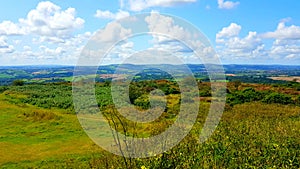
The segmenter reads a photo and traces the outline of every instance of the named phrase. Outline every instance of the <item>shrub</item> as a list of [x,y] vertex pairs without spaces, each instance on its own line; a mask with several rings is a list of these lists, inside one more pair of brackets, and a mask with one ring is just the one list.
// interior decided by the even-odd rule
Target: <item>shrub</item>
[[272,93],[270,94],[265,96],[263,100],[262,101],[266,103],[274,103],[285,104],[289,104],[293,103],[293,101],[291,97],[291,96],[285,94],[277,93]]
[[299,95],[296,99],[296,104],[299,105],[300,105],[300,97]]
[[202,97],[211,97],[212,96],[211,91],[212,90],[208,87],[206,88],[200,89],[199,92],[199,96]]
[[258,101],[262,99],[263,99],[264,94],[260,92],[256,91],[252,88],[247,88],[242,91],[237,91],[233,93],[229,94],[228,93],[227,101],[230,105],[241,104],[247,102]]
[[8,89],[8,87],[2,86],[0,86],[0,93],[2,93]]
[[23,86],[25,82],[22,80],[14,80],[12,83],[13,86]]
[[134,99],[134,103],[137,107],[138,106],[143,109],[148,109],[150,108],[150,104],[149,97],[146,95],[142,95],[142,96],[138,98],[135,100]]

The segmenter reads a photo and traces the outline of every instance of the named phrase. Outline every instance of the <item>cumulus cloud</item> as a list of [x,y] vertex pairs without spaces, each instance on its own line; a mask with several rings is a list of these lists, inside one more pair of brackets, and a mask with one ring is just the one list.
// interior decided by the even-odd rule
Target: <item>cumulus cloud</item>
[[[128,0],[129,8],[130,10],[135,11],[140,11],[144,10],[148,8],[155,7],[169,7],[182,4],[188,3],[192,3],[198,1],[196,0]],[[124,7],[124,1],[121,1],[123,5]]]
[[[191,32],[178,25],[174,22],[173,18],[161,15],[157,12],[151,12],[151,14],[145,18],[146,23],[148,24],[148,28],[150,32],[153,32],[152,36],[153,38],[152,42],[154,46],[150,49],[164,50],[168,50],[173,53],[190,53],[194,51],[181,42],[182,41],[187,41],[191,42],[191,44],[197,45],[196,42],[192,41],[194,37],[193,36]],[[160,34],[155,34],[158,33]]]
[[45,2],[41,2],[37,5],[36,9],[31,10],[25,19],[19,19],[20,24],[25,28],[28,33],[32,33],[40,36],[57,37],[62,38],[66,38],[70,37],[71,33],[75,30],[83,27],[85,21],[80,18],[75,16],[76,12],[75,8],[70,8],[63,10],[58,6],[51,2],[47,1]]
[[[32,44],[27,44],[23,46],[23,50],[17,50],[13,53],[9,55],[10,61],[6,62],[21,64],[65,64],[69,65],[71,64],[75,64],[83,48],[87,41],[91,36],[92,35],[89,31],[85,33],[76,35],[68,39],[66,39],[64,43],[57,43],[50,45],[47,44],[50,42],[42,42],[38,38],[35,43],[36,44],[30,45]],[[37,44],[38,45],[39,45],[38,49],[36,49]]]
[[283,39],[300,39],[300,27],[295,25],[287,26],[285,24],[285,19],[278,24],[278,25],[276,30],[272,32],[268,32],[263,34],[262,36],[265,38]]
[[112,22],[112,23],[107,24],[105,28],[98,31],[92,38],[92,39],[96,41],[101,42],[107,43],[114,42],[121,40],[127,36],[128,36],[133,32],[129,29],[127,29],[123,27],[120,23],[116,22]]
[[107,19],[119,19],[130,16],[129,12],[121,10],[117,11],[119,12],[113,13],[107,10],[103,11],[101,10],[97,10],[95,15],[94,16],[98,18]]
[[221,57],[243,57],[252,58],[260,56],[265,54],[264,50],[265,46],[263,43],[262,39],[258,36],[257,32],[249,32],[247,36],[243,38],[240,38],[239,35],[242,28],[241,26],[235,23],[231,23],[228,27],[224,27],[216,36],[216,41],[218,45],[217,48],[219,53]]
[[[166,49],[173,49],[173,53],[175,51],[181,52],[185,52],[189,53],[194,51],[191,48],[192,48],[196,50],[202,50],[204,46],[203,41],[202,43],[203,38],[199,33],[199,32],[189,28],[185,28],[179,25],[174,21],[172,17],[165,16],[161,15],[157,12],[151,12],[150,16],[146,16],[145,20],[148,25],[149,32],[153,32],[152,37],[153,35],[153,41],[154,45],[157,45],[154,47],[159,47]],[[181,43],[183,42],[187,44],[185,44]]]
[[[149,31],[154,33],[158,32],[167,36],[157,36],[153,35],[153,36],[158,43],[162,43],[170,41],[172,38],[175,39],[192,39],[192,35],[193,36],[189,31],[184,29],[184,28],[179,26],[175,24],[173,18],[161,15],[159,13],[155,12],[151,12],[150,16],[146,16],[145,20],[148,25]],[[165,37],[168,36],[170,37]]]
[[[4,21],[0,23],[0,53],[11,53],[8,55],[1,55],[3,56],[7,56],[11,59],[10,63],[14,63],[17,59],[18,64],[22,64],[26,63],[31,64],[49,63],[54,64],[63,64],[61,63],[72,64],[75,62],[87,40],[91,37],[91,33],[87,32],[83,34],[74,35],[75,31],[83,27],[85,22],[82,18],[76,16],[76,10],[72,8],[63,9],[49,1],[39,2],[35,9],[30,10],[25,18],[21,18],[18,22]],[[6,37],[4,39],[2,35],[10,36],[11,41],[19,47],[23,44],[23,50],[21,49],[15,51],[13,46],[8,44]],[[27,37],[21,40],[14,40],[11,36],[15,36],[18,35],[26,36]],[[30,44],[30,37],[32,40],[32,44]],[[40,46],[37,50],[35,46]]]
[[241,3],[239,2],[234,2],[230,1],[218,0],[218,8],[223,9],[232,9],[236,7]]
[[222,38],[226,38],[233,37],[239,35],[240,32],[242,27],[241,26],[236,24],[237,23],[231,23],[228,27],[224,27],[221,31],[218,32],[216,36],[218,44],[220,42],[222,42]]
[[162,50],[167,51],[175,55],[180,57],[182,59],[187,63],[200,63],[199,57],[201,57],[202,63],[215,63],[216,56],[214,50],[205,44],[209,44],[205,40],[206,38],[201,35],[198,31],[188,27],[183,27],[175,20],[171,17],[161,15],[157,12],[153,12],[144,19],[148,25],[149,32],[153,32],[152,36],[153,38],[152,42],[154,46],[150,49]]
[[119,44],[120,45],[115,46],[113,50],[110,52],[109,56],[104,59],[109,59],[109,62],[110,60],[112,64],[117,63],[121,63],[128,58],[133,54],[136,52],[133,48],[134,48],[134,43],[131,41],[124,41]]
[[39,55],[40,58],[47,59],[56,59],[63,55],[66,51],[61,47],[59,47],[52,49],[45,46],[40,46],[39,49],[41,50],[42,54]]
[[[122,42],[124,39],[132,34],[132,29],[123,27],[121,23],[117,22],[111,22],[106,25],[106,27],[96,32],[91,38],[88,45],[82,50],[81,56],[82,56],[79,61],[78,64],[83,65],[95,65],[99,61],[107,63],[113,63],[115,62],[110,60],[113,59],[117,61],[120,61],[120,57],[121,58],[126,56],[130,50],[133,45],[132,43],[125,44],[127,43]],[[117,48],[119,49],[115,49],[117,45],[115,44],[121,40],[122,45]],[[102,58],[104,57],[102,56],[106,56],[109,55],[109,57]]]
[[32,48],[31,47],[26,45],[27,46],[23,46],[23,50],[26,51],[32,51]]
[[[300,59],[300,44],[299,27],[294,25],[290,26],[286,26],[284,23],[287,21],[281,21],[275,31],[258,34],[257,32],[249,32],[247,36],[243,38],[240,37],[241,26],[234,23],[231,23],[229,27],[224,27],[216,36],[217,50],[220,56],[225,59],[243,58],[249,61],[254,58],[258,59],[275,61],[278,63],[284,63],[285,60],[295,60]],[[268,44],[269,40],[273,40],[273,44]]]
[[2,21],[4,22],[0,23],[0,35],[21,35],[25,34],[25,32],[24,28],[23,28],[20,26],[10,21]]
[[11,53],[15,51],[13,46],[8,44],[7,42],[7,38],[3,36],[0,36],[0,54]]
[[269,51],[270,56],[273,56],[274,58],[283,59],[300,59],[300,38],[299,40],[295,39],[277,39],[273,42],[272,46]]
[[288,20],[290,19],[282,19],[284,20],[280,21],[278,25],[276,30],[271,32],[267,32],[262,34],[261,37],[267,39],[274,39],[272,46],[269,51],[269,55],[275,58],[280,59],[299,59],[300,57],[300,27],[295,25],[287,26],[286,27],[286,22],[290,21]]
[[48,1],[40,2],[35,9],[31,10],[27,15],[26,19],[22,18],[18,20],[20,21],[16,23],[9,21],[4,21],[0,23],[0,35],[28,35],[30,34],[39,36],[41,41],[44,39],[44,41],[48,41],[60,43],[64,42],[64,38],[65,39],[72,37],[72,33],[76,30],[82,28],[84,25],[84,20],[80,18],[75,16],[77,11],[73,8],[70,8],[63,10],[58,6]]

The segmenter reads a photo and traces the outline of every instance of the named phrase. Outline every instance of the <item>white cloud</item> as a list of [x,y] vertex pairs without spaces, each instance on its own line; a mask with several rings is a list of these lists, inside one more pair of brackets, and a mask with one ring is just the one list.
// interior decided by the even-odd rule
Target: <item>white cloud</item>
[[66,41],[65,39],[53,36],[52,37],[50,36],[40,36],[38,40],[34,41],[37,43],[40,43],[47,42],[51,44],[56,43],[65,43]]
[[0,36],[0,54],[11,53],[15,51],[13,46],[8,44],[7,42],[7,38],[3,36]]
[[[70,64],[75,64],[84,46],[87,42],[87,40],[91,37],[91,33],[89,32],[85,32],[87,33],[79,34],[68,39],[66,39],[64,43],[57,43],[49,45],[49,41],[41,42],[40,39],[36,39],[36,44],[31,45],[27,44],[23,46],[23,50],[19,50],[9,55],[10,61],[10,65],[11,63],[18,64],[59,64],[59,65],[63,64],[72,65]],[[36,49],[36,45],[40,45],[38,49]]]
[[47,47],[45,50],[41,50],[44,52],[40,55],[47,56],[48,58],[52,58],[50,57],[57,59],[57,61],[61,61],[63,60],[68,61],[65,63],[75,63],[76,60],[80,54],[84,46],[92,35],[90,32],[85,32],[87,33],[80,34],[68,39],[66,39],[64,43],[59,43],[56,47],[51,49]]
[[16,45],[18,45],[23,41],[19,39],[15,39],[14,41],[13,39],[13,43]]
[[197,50],[202,53],[205,47],[203,43],[201,35],[200,35],[197,30],[196,32],[191,28],[185,28],[179,25],[174,21],[172,17],[165,16],[161,15],[157,12],[151,12],[151,15],[146,17],[145,20],[147,22],[149,31],[152,32],[153,40],[154,47],[166,50],[169,50],[173,52],[188,53],[195,52],[192,50]]
[[[83,27],[85,21],[81,18],[76,16],[76,10],[73,8],[62,9],[61,7],[54,4],[51,2],[48,1],[44,2],[40,2],[36,7],[36,8],[29,11],[26,17],[19,19],[19,22],[4,21],[0,23],[0,53],[3,54],[1,59],[6,58],[6,62],[10,64],[72,64],[76,63],[76,60],[87,41],[91,37],[91,33],[87,32],[83,34],[74,35],[75,31]],[[14,46],[9,45],[6,36],[9,36],[10,40],[19,47],[23,46],[23,50],[21,49],[15,51]],[[25,37],[22,40],[18,39],[14,39],[13,35],[21,35]],[[31,38],[33,43],[31,45],[29,39]],[[41,46],[37,50],[36,46]]]
[[[294,25],[290,26],[285,26],[284,21],[281,21],[277,28],[274,32],[270,32],[258,34],[255,32],[249,32],[247,36],[243,38],[240,37],[241,26],[234,23],[230,24],[230,26],[223,28],[216,36],[217,50],[219,54],[223,59],[230,60],[239,59],[243,59],[247,61],[262,60],[269,60],[272,62],[283,63],[287,60],[295,60],[300,59],[300,44],[299,27]],[[270,38],[274,40],[272,44],[268,45]],[[256,61],[252,63],[257,63]]]
[[40,2],[35,9],[31,10],[28,14],[26,19],[19,19],[20,24],[25,28],[28,33],[32,33],[41,36],[55,37],[62,38],[69,38],[74,31],[79,28],[83,27],[85,21],[80,18],[75,16],[76,11],[74,8],[70,8],[63,10],[58,6],[48,1],[44,2]]
[[0,23],[0,35],[21,35],[25,34],[25,31],[18,25],[10,21],[2,21],[4,22]]
[[103,11],[99,10],[97,10],[95,15],[94,16],[98,18],[109,19],[119,19],[130,16],[129,12],[121,10],[120,9],[117,13],[113,13],[107,10]]
[[[140,11],[144,10],[148,8],[155,7],[169,7],[181,4],[190,3],[196,2],[198,0],[128,0],[129,5],[129,9],[133,11]],[[122,3],[124,3],[123,1]]]
[[59,47],[52,49],[45,46],[40,46],[39,48],[42,52],[43,53],[39,55],[39,58],[48,59],[57,59],[63,55],[66,51],[61,47]]
[[35,9],[31,10],[27,15],[26,19],[21,18],[18,23],[14,23],[10,21],[3,21],[0,25],[0,35],[30,35],[30,34],[39,36],[35,42],[40,43],[44,42],[57,43],[64,43],[66,39],[71,38],[74,31],[82,27],[83,27],[85,21],[80,18],[75,16],[76,11],[74,8],[70,8],[63,10],[58,6],[48,1],[44,2],[40,2]]
[[115,48],[111,51],[110,56],[106,57],[106,59],[110,59],[109,60],[114,62],[111,63],[116,63],[121,62],[121,63],[126,59],[136,52],[133,48],[134,47],[134,43],[131,41],[123,41],[122,43],[114,47]]
[[300,27],[295,25],[287,26],[286,27],[286,22],[290,21],[290,19],[282,19],[284,20],[280,21],[278,25],[276,30],[272,32],[263,33],[260,37],[267,39],[274,39],[272,46],[269,51],[269,55],[273,57],[273,58],[282,59],[300,59]]
[[183,27],[175,20],[171,17],[161,15],[157,12],[152,12],[151,15],[146,17],[145,20],[147,22],[149,31],[153,33],[152,35],[153,39],[152,41],[153,45],[152,49],[167,51],[175,55],[176,56],[180,56],[181,60],[182,59],[187,63],[199,63],[200,61],[199,57],[201,57],[202,63],[215,63],[216,56],[214,52],[210,47],[206,45],[205,38],[197,31],[192,28],[187,27]]
[[241,26],[236,24],[237,23],[231,23],[228,27],[224,27],[222,30],[218,32],[216,36],[217,40],[218,43],[222,41],[222,38],[227,38],[239,35],[240,32],[242,27]]
[[98,31],[92,38],[94,40],[100,42],[108,43],[115,42],[121,40],[127,36],[128,36],[133,32],[129,29],[127,29],[123,27],[120,23],[116,22],[111,22],[113,23],[108,23],[105,28]]
[[285,20],[279,23],[276,30],[272,32],[268,32],[262,35],[265,38],[284,39],[300,39],[300,27],[295,25],[287,26],[285,24]]
[[239,2],[234,2],[230,1],[218,0],[218,8],[223,9],[232,9],[236,7],[241,3]]
[[216,36],[216,41],[218,45],[217,47],[219,55],[224,58],[239,57],[255,58],[260,56],[265,55],[265,46],[262,41],[262,40],[258,35],[256,32],[249,32],[247,36],[243,38],[240,38],[239,35],[242,28],[241,26],[235,23],[231,23],[228,27],[224,27]]
[[[132,30],[124,28],[119,22],[113,22],[107,24],[106,27],[96,32],[91,38],[88,45],[82,50],[81,55],[82,53],[80,60],[79,58],[78,64],[83,65],[95,65],[99,61],[106,64],[109,63],[114,63],[114,61],[120,61],[120,58],[122,58],[130,52],[127,51],[131,50],[131,46],[134,45],[130,43],[128,44],[124,44],[123,40],[127,41],[123,38],[130,36],[132,34]],[[114,49],[119,45],[114,44],[118,42],[121,41],[122,46],[119,46],[118,49]],[[108,53],[109,57],[104,57],[103,59],[103,56],[107,56]],[[100,46],[100,48],[98,47],[96,46]],[[126,51],[124,52],[121,51]]]
[[173,41],[172,39],[186,40],[191,39],[193,35],[188,31],[183,28],[175,24],[173,18],[161,15],[159,13],[155,12],[151,12],[151,15],[146,17],[145,20],[147,22],[148,26],[150,32],[163,34],[167,36],[157,36],[153,35],[154,39],[157,43],[162,43],[170,41],[170,40]]
[[121,45],[121,48],[126,49],[132,49],[134,47],[134,43],[130,41],[131,42],[127,42]]
[[23,50],[26,51],[32,51],[32,48],[29,46],[23,46]]
[[145,17],[145,21],[147,22],[149,31],[153,33],[152,35],[153,39],[152,41],[153,45],[154,46],[150,49],[164,50],[168,50],[172,53],[189,53],[194,52],[180,41],[188,41],[195,46],[197,46],[196,42],[193,41],[193,37],[192,33],[180,26],[175,23],[172,17],[169,17],[161,15],[157,12],[152,11],[150,16]]
[[280,40],[278,39],[274,41],[272,46],[269,52],[270,56],[273,56],[274,58],[285,59],[296,59],[296,58],[300,59],[300,40]]
[[262,44],[262,40],[259,38],[258,37],[256,32],[249,32],[247,36],[241,39],[236,37],[233,38],[228,41],[228,43],[226,43],[226,46],[230,49],[231,49],[243,52],[252,52],[256,50]]

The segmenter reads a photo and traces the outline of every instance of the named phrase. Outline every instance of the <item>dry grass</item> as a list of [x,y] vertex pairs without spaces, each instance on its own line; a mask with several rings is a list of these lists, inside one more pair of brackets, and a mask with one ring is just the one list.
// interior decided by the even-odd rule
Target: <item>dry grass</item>
[[288,77],[284,76],[281,76],[277,77],[269,77],[270,79],[275,80],[289,81],[300,82],[300,76],[294,76]]

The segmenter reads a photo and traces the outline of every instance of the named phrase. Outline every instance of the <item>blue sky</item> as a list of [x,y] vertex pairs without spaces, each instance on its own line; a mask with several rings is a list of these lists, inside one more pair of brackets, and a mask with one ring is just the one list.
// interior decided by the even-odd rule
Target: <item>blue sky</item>
[[[48,65],[52,64],[71,65],[76,64],[78,56],[83,48],[91,37],[98,29],[103,28],[110,22],[116,19],[141,13],[154,11],[158,13],[174,15],[183,18],[197,27],[208,38],[221,60],[225,64],[287,64],[300,65],[300,17],[299,13],[300,5],[300,0],[278,0],[274,1],[266,0],[147,0],[115,0],[110,1],[104,0],[63,0],[44,1],[32,0],[24,1],[12,0],[4,2],[0,7],[0,65],[32,65],[41,64]],[[129,41],[121,45],[127,49],[120,52],[128,52],[130,48],[137,50],[147,46],[140,47],[142,41],[152,39],[148,37],[141,37]],[[171,50],[172,44],[168,44]]]

